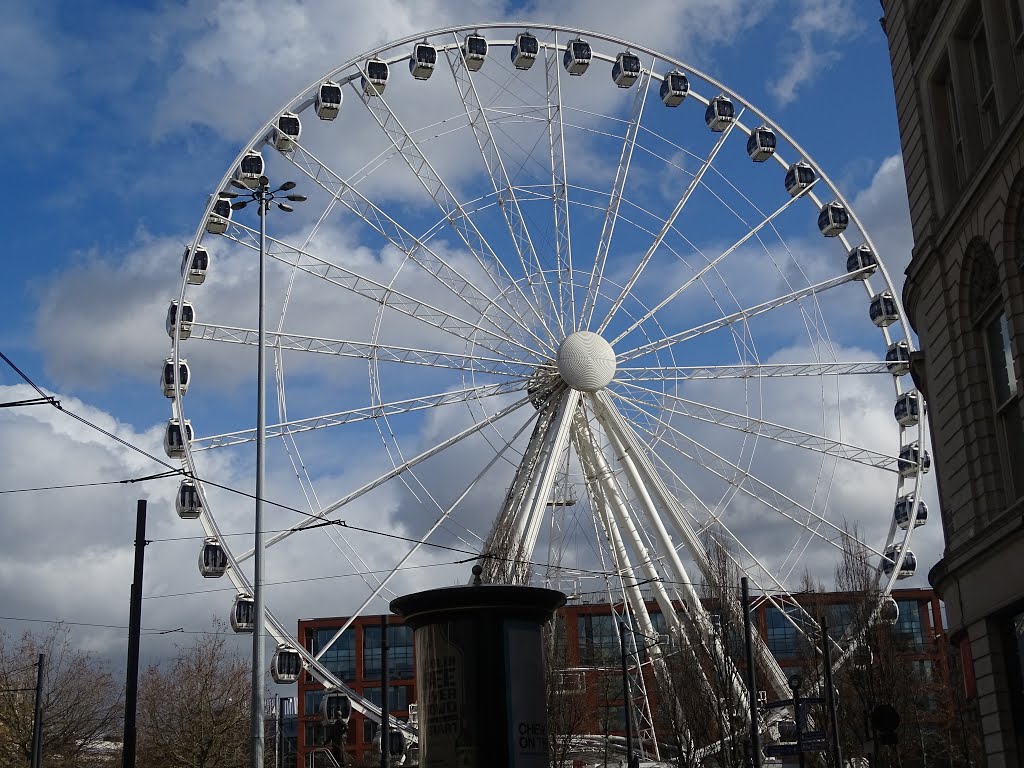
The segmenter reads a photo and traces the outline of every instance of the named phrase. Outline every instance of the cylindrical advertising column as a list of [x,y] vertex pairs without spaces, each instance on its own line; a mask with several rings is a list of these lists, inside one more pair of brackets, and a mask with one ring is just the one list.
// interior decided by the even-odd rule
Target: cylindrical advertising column
[[546,768],[548,747],[542,627],[566,601],[566,595],[556,590],[506,585],[478,585],[436,589],[396,598],[389,607],[414,629],[419,730],[419,757],[421,768]]

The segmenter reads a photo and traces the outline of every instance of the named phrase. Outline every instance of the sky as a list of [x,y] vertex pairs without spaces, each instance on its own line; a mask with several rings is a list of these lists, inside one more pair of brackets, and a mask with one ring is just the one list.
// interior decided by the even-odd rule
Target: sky
[[[378,0],[373,3],[194,1],[183,2],[32,3],[7,9],[0,69],[0,107],[12,129],[0,152],[7,175],[7,321],[0,329],[0,350],[68,413],[40,404],[0,410],[4,534],[0,540],[0,629],[12,636],[68,621],[77,644],[123,664],[137,499],[149,500],[142,662],[156,663],[228,610],[231,585],[202,579],[195,566],[202,530],[174,513],[177,479],[124,483],[165,471],[162,437],[170,409],[156,382],[170,343],[163,327],[168,301],[179,295],[181,252],[200,227],[208,198],[262,126],[331,70],[392,40],[447,25],[519,20],[602,32],[676,58],[718,80],[789,133],[829,176],[868,230],[899,292],[912,245],[886,43],[875,4],[843,0],[660,0],[628,7],[572,1],[556,4]],[[352,533],[351,546],[309,532],[296,535],[269,559],[267,602],[290,628],[299,617],[347,614],[366,590],[354,571],[390,568],[405,550],[381,533],[418,538],[447,501],[439,490],[467,485],[486,446],[470,441],[442,456],[418,482],[388,484],[345,508],[344,518],[372,532]],[[411,420],[357,425],[336,440],[314,431],[288,455],[277,446],[269,455],[268,498],[315,509],[508,403],[494,403],[428,410]],[[697,427],[704,444],[802,497],[809,510],[844,509],[876,543],[888,531],[894,485],[856,467],[820,461],[808,475],[781,454]],[[628,103],[596,64],[580,81],[562,76],[575,140],[565,150],[579,186],[573,235],[581,250],[600,233],[599,191],[590,210],[583,189],[609,189]],[[311,207],[286,222],[275,212],[268,220],[282,241],[311,243],[309,251],[454,312],[448,296],[336,212],[315,226],[311,216],[326,210],[322,190],[298,176]],[[255,372],[251,347],[183,345],[195,377],[186,410],[201,436],[252,426]],[[489,184],[473,140],[432,124],[451,114],[453,90],[441,91],[440,72],[420,89],[401,65],[393,67],[387,97],[404,102],[407,126],[418,127],[439,173],[464,200]],[[654,226],[643,205],[677,196],[701,155],[688,154],[671,110],[652,114],[630,177],[636,183],[615,248],[642,252],[641,228]],[[283,267],[271,265],[268,318],[274,328],[286,304],[291,331],[326,338],[367,340],[376,312],[305,278],[290,288]],[[457,550],[422,551],[392,586],[396,592],[467,581],[466,547],[485,534],[512,469],[501,461],[488,494],[471,491],[463,518],[436,540]],[[365,361],[288,357],[288,418],[302,418],[364,407],[369,400]],[[196,307],[226,326],[254,327],[256,308],[252,249],[208,237],[214,266]],[[884,377],[848,387],[838,399],[849,442],[892,452],[892,384]],[[353,169],[385,148],[383,133],[366,119],[325,123],[305,111],[302,134],[330,165]],[[417,235],[437,217],[407,169],[393,158],[367,175],[360,189]],[[679,482],[734,515],[739,535],[781,551],[790,545],[786,528],[720,478],[689,479],[680,468]],[[763,268],[725,264],[703,294],[666,319],[666,326],[693,321],[722,298],[748,307],[790,267]],[[782,310],[764,328],[763,362],[804,362],[822,336],[801,330],[807,318]],[[862,291],[853,313],[844,302],[822,308],[842,360],[879,360],[882,340],[846,331],[866,321]],[[746,187],[752,197],[781,193],[781,171],[775,167],[770,188],[745,157],[723,159],[707,187],[726,197]],[[206,491],[236,555],[249,548],[251,501],[211,484]],[[253,492],[251,454],[224,450],[201,454],[202,474],[224,487]],[[805,398],[824,396],[790,380],[785,387],[756,394],[786,426],[815,429]],[[922,587],[943,546],[932,475],[921,490],[933,519],[914,536],[919,574],[904,584]],[[382,401],[447,390],[452,382],[433,371],[399,371],[382,366]],[[722,208],[689,211],[690,241],[674,232],[666,242],[723,248],[732,242]],[[790,221],[792,260],[812,282],[837,274],[821,258],[812,216],[809,227]],[[622,311],[638,316],[661,282],[684,279],[690,267],[660,255]],[[376,330],[387,344],[437,349],[437,334],[391,313]],[[687,395],[719,409],[743,407],[752,392],[735,383],[703,382]],[[777,567],[829,574],[835,549],[795,551]],[[540,65],[520,79],[489,77],[487,86],[526,102],[544,75]],[[473,266],[453,235],[430,241],[436,254],[473,276]],[[623,406],[649,436],[670,434],[682,422],[649,420],[638,400]],[[37,395],[6,366],[0,374],[5,403]],[[725,363],[712,345],[695,348],[701,359],[657,357],[659,366]],[[502,137],[526,154],[529,120],[502,128]],[[601,301],[606,305],[630,275],[612,272]],[[506,428],[484,438],[488,446],[523,443]],[[493,206],[478,214],[489,236],[502,225]],[[300,492],[293,469],[299,461],[318,486]],[[295,511],[273,508],[269,526],[294,524]],[[663,405],[680,391],[669,387],[645,402]],[[119,442],[68,416],[70,412],[116,436]],[[356,93],[347,89],[345,109],[359,107]],[[270,171],[297,173],[273,158]],[[703,151],[715,137],[700,125]],[[447,335],[443,352],[464,350]],[[688,449],[679,448],[668,461],[674,468]],[[524,180],[532,165],[514,157]],[[285,403],[269,405],[272,423]]]

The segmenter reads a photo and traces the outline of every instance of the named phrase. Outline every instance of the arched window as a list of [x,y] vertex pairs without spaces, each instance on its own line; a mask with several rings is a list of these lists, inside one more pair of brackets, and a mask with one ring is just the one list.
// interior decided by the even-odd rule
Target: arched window
[[1024,481],[1020,478],[1019,463],[1024,455],[1024,430],[1021,423],[1019,400],[1021,393],[1014,369],[1014,358],[1009,319],[1004,304],[997,265],[992,252],[987,244],[978,241],[970,251],[969,307],[972,323],[980,339],[984,354],[989,388],[1002,465],[1000,469],[1009,501],[1013,501],[1024,492]]

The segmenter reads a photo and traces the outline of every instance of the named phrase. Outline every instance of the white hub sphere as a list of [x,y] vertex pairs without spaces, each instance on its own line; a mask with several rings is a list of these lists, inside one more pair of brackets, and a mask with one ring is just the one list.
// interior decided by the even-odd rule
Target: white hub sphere
[[569,387],[579,391],[592,393],[602,389],[610,383],[614,376],[616,368],[615,355],[610,344],[598,334],[588,331],[579,331],[571,334],[564,339],[559,346],[557,354],[557,368],[561,377]]

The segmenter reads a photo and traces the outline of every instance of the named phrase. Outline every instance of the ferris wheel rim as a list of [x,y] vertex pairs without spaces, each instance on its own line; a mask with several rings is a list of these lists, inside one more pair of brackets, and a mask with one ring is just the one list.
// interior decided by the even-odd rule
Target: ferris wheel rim
[[[491,22],[482,24],[445,27],[390,42],[359,55],[315,80],[280,110],[273,113],[271,119],[258,131],[230,165],[217,188],[222,189],[226,186],[236,165],[246,153],[265,144],[277,116],[285,111],[303,112],[308,107],[309,95],[320,83],[353,69],[349,81],[359,75],[361,62],[372,56],[376,56],[420,40],[472,31],[498,29],[530,29],[575,34],[645,53],[666,64],[672,64],[699,78],[707,84],[727,93],[764,122],[772,125],[774,130],[817,171],[824,185],[834,192],[837,200],[846,206],[852,222],[878,257],[878,271],[887,289],[897,295],[882,258],[871,242],[870,235],[821,168],[784,129],[761,112],[750,102],[712,77],[676,59],[639,44],[601,33],[580,30],[562,25],[509,22]],[[204,224],[212,210],[217,195],[213,195],[202,217],[190,248],[196,249],[205,237]],[[201,516],[207,535],[224,541],[212,513]],[[908,349],[913,350],[913,337],[908,326],[906,314],[900,305],[899,320]],[[184,423],[186,417],[180,392],[176,391],[172,406],[172,414]],[[241,592],[249,586],[231,554],[232,567],[228,569],[232,576],[242,580],[234,585]],[[892,577],[881,588],[884,597],[893,589],[904,552],[901,552]],[[290,632],[272,623],[272,630],[283,631],[284,637],[274,637],[279,642],[288,642],[301,651],[301,644],[293,642]],[[923,412],[918,423],[918,442],[922,449],[926,444],[925,416]],[[172,344],[172,358],[177,369],[180,339],[176,334]],[[196,465],[191,453],[190,441],[186,441],[186,463],[194,472]],[[892,521],[886,547],[896,541],[896,524]],[[178,303],[185,302],[187,280],[183,277]],[[911,525],[903,539],[902,546],[906,551],[913,529]],[[895,388],[898,395],[902,393],[900,378],[894,376]],[[886,327],[881,330],[886,343],[890,342],[890,329]],[[919,486],[920,471],[914,478],[915,497]],[[491,45],[502,46],[507,41],[495,41]],[[652,72],[651,80],[661,77]],[[470,376],[475,375],[475,369],[470,369]],[[395,59],[402,60],[409,57],[405,55]],[[694,98],[701,100],[700,95],[694,94]],[[776,160],[781,163],[781,155]]]

